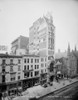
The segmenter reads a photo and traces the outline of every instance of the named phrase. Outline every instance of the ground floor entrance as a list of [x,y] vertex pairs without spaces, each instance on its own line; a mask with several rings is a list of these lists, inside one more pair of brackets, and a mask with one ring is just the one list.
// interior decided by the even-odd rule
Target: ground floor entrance
[[22,87],[24,92],[27,88],[28,88],[33,86],[39,84],[39,77],[35,78],[23,80]]

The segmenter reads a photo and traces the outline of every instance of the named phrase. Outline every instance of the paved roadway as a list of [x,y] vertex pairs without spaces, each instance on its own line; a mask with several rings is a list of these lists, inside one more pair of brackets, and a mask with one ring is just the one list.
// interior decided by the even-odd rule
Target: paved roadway
[[78,83],[75,84],[65,90],[61,90],[60,92],[57,92],[53,94],[51,94],[47,96],[40,99],[38,100],[78,100]]

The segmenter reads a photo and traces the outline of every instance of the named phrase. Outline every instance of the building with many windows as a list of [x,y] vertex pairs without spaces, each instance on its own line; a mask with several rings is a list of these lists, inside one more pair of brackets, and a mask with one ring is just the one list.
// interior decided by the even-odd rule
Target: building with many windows
[[[25,89],[32,86],[37,85],[42,83],[40,82],[45,80],[41,79],[41,74],[44,74],[48,71],[44,71],[48,69],[45,67],[46,63],[47,62],[43,60],[47,58],[46,57],[42,57],[42,58],[37,55],[24,55],[23,58],[23,89]],[[40,60],[43,59],[42,61]]]
[[54,58],[55,44],[55,28],[53,24],[53,19],[51,15],[51,14],[46,15],[48,16],[43,16],[43,18],[39,18],[38,20],[33,23],[33,24],[29,29],[29,52],[30,54],[34,54],[42,56],[48,56],[46,57],[53,56]]
[[53,69],[54,64],[55,52],[55,26],[53,24],[53,19],[51,14],[49,12],[47,15],[42,17],[43,18],[40,18],[34,22],[32,26],[29,28],[29,53],[32,54],[39,55],[40,57],[44,57],[43,56],[47,58],[46,60],[47,66],[48,67],[49,67],[47,70],[48,75],[50,74],[51,75],[50,76],[54,74],[51,74],[50,73],[51,71],[51,73],[54,71],[49,69]]
[[18,92],[17,91],[17,85],[19,90],[19,88],[23,88],[21,86],[21,81],[19,80],[22,80],[22,56],[18,56],[5,54],[0,54],[0,91],[2,92],[7,90],[9,95],[11,95],[9,94],[13,92],[14,93]]
[[41,57],[37,55],[24,55],[20,56],[14,55],[4,54],[0,54],[0,91],[5,92],[3,91],[7,91],[8,93],[8,95],[15,94],[19,93],[17,92],[19,91],[23,91],[30,87],[34,86],[35,85],[42,84],[47,81],[47,77],[45,77],[47,73],[46,58],[47,57]]

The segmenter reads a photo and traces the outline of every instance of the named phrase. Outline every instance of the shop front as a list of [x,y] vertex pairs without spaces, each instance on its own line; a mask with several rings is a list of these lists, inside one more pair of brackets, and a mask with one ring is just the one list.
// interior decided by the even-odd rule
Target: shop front
[[42,85],[47,82],[47,73],[41,73],[40,78],[40,84]]
[[39,77],[33,77],[35,78],[27,79],[23,80],[22,87],[24,92],[27,88],[33,87],[32,86],[40,84],[39,83]]

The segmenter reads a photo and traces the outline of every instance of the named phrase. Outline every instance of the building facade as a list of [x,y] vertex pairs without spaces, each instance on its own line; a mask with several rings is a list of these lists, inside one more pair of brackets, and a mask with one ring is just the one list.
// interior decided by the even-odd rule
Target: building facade
[[54,71],[49,69],[53,69],[54,64],[55,52],[55,26],[53,24],[53,19],[51,14],[46,14],[48,15],[41,17],[43,18],[40,18],[33,23],[33,24],[29,29],[29,53],[32,54],[39,55],[41,57],[47,57],[46,61],[47,65],[47,71],[48,77],[49,79],[52,74],[53,72]]
[[78,74],[78,51],[73,51],[69,53],[67,61],[68,74],[68,75],[72,77],[73,76]]
[[46,61],[46,57],[41,57],[37,55],[24,55],[20,56],[14,55],[4,54],[0,54],[0,91],[3,92],[7,91],[8,93],[8,95],[15,94],[13,95],[18,94],[18,91],[23,91],[30,87],[34,86],[35,85],[42,84],[47,81],[47,76],[46,78],[47,70]]
[[43,75],[47,72],[47,68],[45,67],[46,65],[46,60],[45,62],[46,57],[42,57],[42,58],[37,55],[24,55],[23,58],[23,90],[29,87],[40,84],[42,83],[43,85],[44,78],[46,82],[46,78],[40,76],[43,74]]
[[22,66],[21,68],[22,62],[22,57],[21,56],[17,56],[5,54],[0,54],[0,91],[3,92],[7,90],[9,95],[12,93],[16,93],[17,91],[17,87],[20,88],[21,88],[21,81],[19,80],[22,80]]
[[29,38],[24,36],[21,36],[21,35],[11,43],[12,47],[11,48],[11,54],[18,55],[24,55],[29,53]]
[[33,23],[32,27],[30,27],[29,32],[29,53],[32,54],[36,54],[42,56],[48,56],[46,57],[53,56],[54,58],[55,44],[55,28],[53,24],[53,19],[51,15],[47,15],[49,16],[43,16],[43,18],[39,18],[38,20]]
[[68,43],[68,47],[67,52],[61,53],[61,52],[57,54],[56,55],[55,57],[56,61],[60,61],[62,64],[61,68],[62,66],[61,71],[65,77],[67,75],[71,77],[78,74],[78,51],[77,51],[75,46],[75,50],[70,51],[72,50],[70,50],[70,46]]

